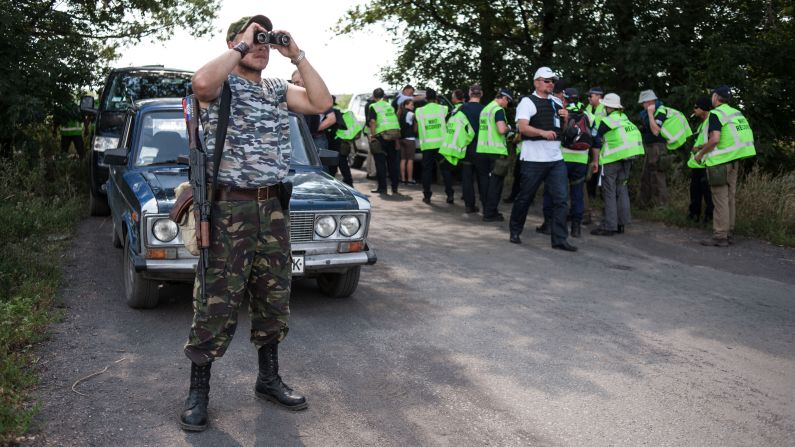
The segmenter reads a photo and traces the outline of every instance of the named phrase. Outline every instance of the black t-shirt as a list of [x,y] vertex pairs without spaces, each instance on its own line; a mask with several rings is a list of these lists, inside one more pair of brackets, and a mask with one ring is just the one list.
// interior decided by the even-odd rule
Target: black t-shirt
[[369,100],[366,102],[365,109],[365,127],[368,127],[371,120],[373,120],[377,119],[375,111],[369,106],[375,102],[376,101]]
[[467,147],[467,153],[466,157],[471,160],[476,150],[478,138],[480,114],[485,107],[483,104],[475,102],[467,102],[462,105],[461,110],[467,118],[474,132],[474,137],[471,143]]
[[718,117],[714,114],[710,113],[709,117],[708,128],[708,132],[710,133],[714,131],[721,131],[722,127],[722,125]]

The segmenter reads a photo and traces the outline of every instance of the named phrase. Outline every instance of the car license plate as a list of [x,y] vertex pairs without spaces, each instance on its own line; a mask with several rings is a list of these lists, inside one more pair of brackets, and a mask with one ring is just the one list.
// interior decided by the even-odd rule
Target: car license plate
[[292,273],[304,273],[304,256],[297,256],[293,255],[292,258]]

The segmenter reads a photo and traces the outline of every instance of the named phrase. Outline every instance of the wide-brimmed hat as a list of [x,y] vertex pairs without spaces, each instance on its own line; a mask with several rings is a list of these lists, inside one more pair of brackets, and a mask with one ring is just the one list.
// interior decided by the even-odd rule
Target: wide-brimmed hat
[[244,30],[253,22],[257,23],[268,31],[272,31],[273,27],[272,23],[269,18],[263,15],[256,15],[254,16],[245,16],[234,22],[229,27],[227,33],[227,41],[233,41],[236,35]]
[[650,90],[645,90],[641,91],[639,96],[638,103],[642,103],[647,101],[656,100],[658,99],[656,95],[653,90],[649,89]]
[[609,93],[600,101],[605,107],[609,107],[615,109],[621,109],[625,108],[621,104],[619,95],[613,93]]
[[710,111],[712,108],[711,98],[708,96],[701,96],[695,101],[694,108],[698,108],[705,111]]

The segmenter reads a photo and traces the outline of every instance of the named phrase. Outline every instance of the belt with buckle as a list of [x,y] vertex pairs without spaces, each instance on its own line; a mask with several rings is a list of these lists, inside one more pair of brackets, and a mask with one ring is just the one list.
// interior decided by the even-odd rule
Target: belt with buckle
[[273,198],[277,198],[279,193],[279,184],[256,188],[239,188],[224,186],[217,187],[215,194],[215,199],[219,201],[249,201],[247,200],[264,201]]

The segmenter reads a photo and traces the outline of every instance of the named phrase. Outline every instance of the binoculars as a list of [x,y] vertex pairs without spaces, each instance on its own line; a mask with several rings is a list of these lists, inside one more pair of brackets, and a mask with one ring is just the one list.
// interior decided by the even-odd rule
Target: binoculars
[[255,34],[255,39],[257,43],[284,46],[289,46],[290,42],[290,37],[285,34],[270,32],[260,32]]

